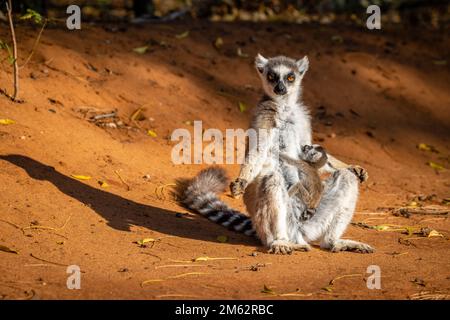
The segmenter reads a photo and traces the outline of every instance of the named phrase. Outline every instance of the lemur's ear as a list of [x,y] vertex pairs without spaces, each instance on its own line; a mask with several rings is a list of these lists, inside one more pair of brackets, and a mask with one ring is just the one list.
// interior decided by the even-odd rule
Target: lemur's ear
[[260,54],[258,53],[255,59],[255,65],[258,71],[261,73],[263,72],[266,65],[268,61],[268,59],[267,59]]
[[305,56],[301,59],[296,61],[297,66],[301,75],[303,76],[305,74],[309,67],[309,60],[307,56]]

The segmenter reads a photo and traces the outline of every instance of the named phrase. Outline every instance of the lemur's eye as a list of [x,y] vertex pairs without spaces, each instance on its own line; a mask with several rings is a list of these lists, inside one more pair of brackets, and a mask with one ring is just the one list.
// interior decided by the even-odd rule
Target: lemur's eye
[[289,74],[287,77],[287,81],[292,82],[296,81],[295,80],[295,76],[293,74]]
[[275,79],[275,75],[272,73],[268,73],[267,77],[269,81],[273,81]]

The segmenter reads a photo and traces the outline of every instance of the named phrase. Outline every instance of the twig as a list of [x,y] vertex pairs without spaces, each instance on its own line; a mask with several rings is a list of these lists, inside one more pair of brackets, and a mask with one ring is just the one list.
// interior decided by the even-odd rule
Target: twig
[[13,70],[14,76],[14,91],[12,96],[8,96],[10,97],[12,101],[16,101],[19,91],[19,71],[17,59],[17,44],[15,32],[13,23],[12,12],[12,0],[8,0],[6,3],[7,12],[8,16],[9,23],[11,35],[13,43],[13,53],[14,65],[13,63],[14,69]]
[[22,68],[26,66],[31,59],[34,53],[36,48],[40,41],[40,39],[45,28],[47,24],[48,20],[46,18],[35,41],[33,45],[32,49],[29,54],[23,65],[19,67]]
[[158,258],[161,262],[162,260],[162,258],[155,254],[150,253],[146,252],[141,252],[139,253],[149,255],[156,258]]
[[141,287],[144,287],[146,284],[156,282],[161,282],[166,280],[183,278],[184,277],[194,275],[205,275],[209,273],[199,272],[188,272],[190,273],[185,273],[177,275],[171,276],[161,279],[152,279],[146,280],[141,283]]
[[197,265],[181,264],[175,264],[173,265],[167,265],[155,266],[155,269],[171,267],[206,267],[209,265]]
[[23,234],[24,232],[23,228],[22,228],[19,226],[11,222],[1,219],[0,220],[0,221],[8,224],[16,228],[17,229],[22,231]]
[[115,172],[115,173],[119,178],[123,184],[127,187],[127,191],[130,191],[131,189],[130,187],[121,176],[118,171],[118,170],[113,171]]
[[35,225],[22,228],[22,230],[31,229],[43,229],[48,230],[59,231],[65,228],[65,227],[68,223],[71,217],[71,215],[70,215],[65,222],[61,227],[57,228],[46,226]]
[[157,295],[156,298],[164,298],[177,297],[181,297],[196,298],[200,296],[193,295],[177,294],[166,294],[164,295]]
[[448,215],[450,212],[450,210],[446,209],[438,210],[440,209],[426,208],[412,208],[405,207],[401,208],[397,209],[399,210],[394,210],[393,214],[395,215],[402,216],[409,218],[412,214],[425,215]]
[[28,267],[53,267],[56,265],[48,264],[41,263],[39,264],[26,264],[23,266]]
[[116,112],[112,112],[107,114],[102,114],[94,116],[90,121],[94,121],[107,118],[112,118],[116,116],[117,114]]
[[55,262],[54,262],[40,258],[34,255],[32,254],[34,253],[30,253],[30,256],[40,261],[46,262],[49,263],[60,266],[67,267],[68,265]]

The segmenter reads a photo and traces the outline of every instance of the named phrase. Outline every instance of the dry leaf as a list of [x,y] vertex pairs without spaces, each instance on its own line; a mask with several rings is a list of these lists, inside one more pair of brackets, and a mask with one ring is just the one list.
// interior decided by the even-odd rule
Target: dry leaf
[[247,105],[244,103],[240,101],[238,103],[240,112],[245,112],[247,109]]
[[250,56],[247,54],[242,52],[242,50],[239,46],[237,49],[237,55],[240,57],[244,58],[248,58]]
[[447,61],[445,60],[435,60],[432,62],[436,65],[443,66],[447,65]]
[[217,37],[214,43],[214,47],[218,49],[220,49],[223,45],[224,43],[222,38],[221,37]]
[[8,247],[1,245],[0,246],[0,251],[6,252],[9,253],[18,254],[18,251],[12,249]]
[[134,243],[136,243],[140,245],[140,246],[144,246],[146,243],[155,242],[156,240],[152,238],[144,238],[146,239],[139,240]]
[[144,46],[142,47],[138,47],[133,49],[133,51],[139,54],[145,54],[147,52],[148,48],[148,46]]
[[446,168],[441,165],[430,161],[430,162],[427,163],[430,167],[436,170],[443,170]]
[[90,180],[91,178],[90,176],[80,175],[73,175],[72,173],[71,177],[72,177],[79,180]]
[[105,188],[109,187],[109,184],[107,182],[103,181],[98,181],[99,185],[103,188]]
[[268,287],[264,284],[263,290],[260,291],[263,293],[275,295],[276,294],[272,289]]
[[147,133],[149,136],[153,137],[157,137],[157,136],[156,132],[152,130],[148,130]]
[[373,226],[372,228],[379,231],[384,231],[391,230],[391,227],[387,225],[376,225],[378,226]]
[[228,241],[228,237],[223,235],[219,235],[221,236],[217,236],[217,241],[221,242],[222,243],[226,243]]
[[141,107],[134,111],[130,117],[130,120],[133,121],[141,121],[146,119],[142,112],[145,110]]
[[0,119],[0,125],[6,125],[15,124],[15,121],[10,119]]
[[343,41],[344,41],[342,37],[338,35],[333,35],[335,36],[332,36],[331,40],[334,42],[339,43],[343,43]]
[[410,207],[417,207],[418,205],[419,204],[415,201],[410,202],[407,206]]
[[428,237],[444,237],[444,235],[435,230],[431,230],[428,235]]
[[437,153],[439,153],[439,152],[434,146],[428,145],[424,143],[421,143],[417,145],[417,148],[420,150],[425,151],[429,151]]
[[410,282],[412,282],[418,285],[425,287],[426,285],[425,281],[424,280],[419,278],[415,278],[415,279]]
[[175,35],[175,38],[179,39],[183,39],[188,37],[189,35],[189,30],[186,30],[185,32]]

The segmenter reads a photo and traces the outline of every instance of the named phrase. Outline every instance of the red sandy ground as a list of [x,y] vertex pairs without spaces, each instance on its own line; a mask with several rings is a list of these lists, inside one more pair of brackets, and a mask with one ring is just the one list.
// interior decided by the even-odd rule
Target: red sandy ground
[[[363,185],[354,221],[372,225],[389,224],[430,227],[449,237],[450,223],[447,216],[426,216],[398,217],[376,208],[405,206],[416,196],[436,194],[434,204],[449,196],[449,170],[435,171],[426,162],[433,161],[449,168],[450,98],[450,74],[448,66],[436,61],[448,58],[448,39],[436,32],[374,31],[329,27],[182,22],[170,25],[151,25],[113,32],[100,27],[84,26],[82,31],[47,29],[31,62],[21,70],[21,96],[26,102],[18,105],[0,96],[0,118],[14,119],[16,124],[0,126],[0,244],[16,250],[18,254],[0,252],[0,299],[66,299],[95,298],[156,299],[160,298],[295,299],[406,299],[419,292],[450,294],[450,262],[448,237],[414,237],[407,246],[398,240],[409,237],[401,232],[386,232],[350,226],[344,236],[369,243],[377,249],[377,253],[366,255],[345,252],[334,254],[315,248],[310,252],[283,256],[266,254],[257,241],[229,231],[194,214],[177,217],[176,213],[187,213],[170,196],[171,185],[178,178],[191,177],[207,165],[173,165],[170,157],[173,144],[168,137],[175,128],[193,129],[187,121],[202,120],[204,128],[247,128],[250,111],[239,112],[238,101],[254,106],[260,94],[259,80],[252,65],[252,58],[258,51],[268,56],[280,54],[296,57],[309,56],[311,65],[304,81],[304,100],[311,109],[315,139],[344,161],[361,165],[368,170],[371,179]],[[148,119],[129,129],[100,128],[85,119],[79,110],[85,106],[106,112],[115,108],[126,124],[134,110],[143,106]],[[65,264],[81,266],[81,290],[67,290]],[[19,49],[23,58],[32,46],[37,30],[18,27]],[[382,290],[367,290],[368,265],[381,266]],[[4,60],[0,74],[1,87],[11,89],[11,68]],[[192,263],[172,260],[189,260],[202,256],[236,258]],[[278,294],[298,292],[306,295],[278,296],[262,293],[264,284]],[[131,50],[146,44],[151,39],[155,40],[146,54],[137,54]],[[143,248],[133,242],[145,238],[162,239]],[[423,142],[434,146],[439,153],[418,150],[416,145]],[[242,202],[224,195],[224,199],[234,207],[245,210]],[[218,52],[212,44],[218,35],[223,38],[224,46]],[[239,165],[226,165],[230,177],[236,177]],[[10,39],[5,24],[0,27],[0,39]],[[352,275],[335,281],[330,291],[323,290],[331,280],[344,275]],[[81,181],[71,178],[72,174],[92,176],[90,180]],[[181,40],[174,36],[190,29],[189,36]],[[249,58],[236,56],[238,45]],[[150,279],[166,279],[141,286],[142,282]],[[31,225],[55,229],[20,229]],[[158,137],[147,136],[145,129],[152,129]],[[229,237],[225,244],[216,239],[221,235]],[[154,189],[167,184],[162,195]],[[110,187],[102,188],[97,181],[106,181]],[[169,278],[191,272],[203,273]],[[131,190],[117,177],[116,170]],[[318,115],[324,106],[327,114]],[[186,267],[169,267],[183,263]]]

